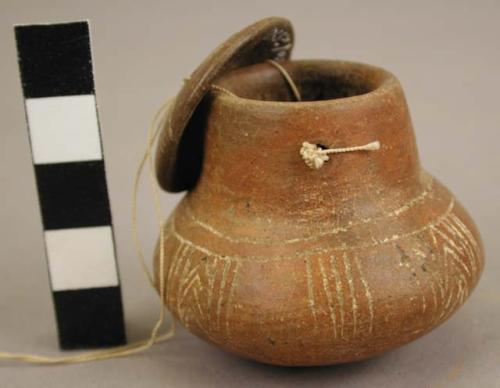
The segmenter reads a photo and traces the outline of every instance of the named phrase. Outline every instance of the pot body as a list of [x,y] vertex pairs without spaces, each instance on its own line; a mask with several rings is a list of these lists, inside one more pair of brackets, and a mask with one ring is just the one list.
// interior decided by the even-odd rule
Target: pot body
[[[478,281],[483,267],[482,245],[476,228],[464,209],[448,190],[420,167],[412,126],[404,96],[399,83],[390,73],[365,65],[343,62],[290,62],[284,66],[312,100],[318,98],[318,83],[332,83],[331,90],[343,90],[343,98],[295,103],[265,101],[271,99],[289,100],[289,92],[276,70],[266,65],[258,65],[236,71],[219,80],[218,84],[244,98],[218,92],[207,99],[203,119],[199,121],[204,133],[204,156],[203,167],[196,187],[185,196],[168,220],[164,230],[166,263],[164,273],[167,290],[165,303],[177,319],[194,334],[233,353],[265,363],[293,366],[334,364],[364,359],[412,341],[446,320],[463,304]],[[318,170],[309,169],[300,157],[299,150],[303,141],[336,147],[360,145],[375,141],[382,143],[379,151],[336,154]]]

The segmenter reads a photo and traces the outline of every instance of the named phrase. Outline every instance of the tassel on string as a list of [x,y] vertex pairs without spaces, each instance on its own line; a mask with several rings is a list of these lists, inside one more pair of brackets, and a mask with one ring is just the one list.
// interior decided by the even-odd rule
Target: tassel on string
[[373,142],[360,146],[354,146],[342,148],[336,148],[324,149],[317,145],[307,142],[303,142],[302,146],[300,150],[300,154],[306,165],[312,169],[318,169],[322,167],[325,162],[329,160],[329,154],[341,153],[359,151],[375,151],[380,149],[380,141],[373,141]]

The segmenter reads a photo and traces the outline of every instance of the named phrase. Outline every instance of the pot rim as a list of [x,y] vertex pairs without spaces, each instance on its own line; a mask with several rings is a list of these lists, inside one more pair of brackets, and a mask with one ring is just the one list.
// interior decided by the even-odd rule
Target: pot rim
[[300,101],[287,101],[265,100],[247,97],[243,97],[232,91],[230,87],[227,87],[228,80],[250,70],[261,71],[278,71],[275,67],[265,63],[261,63],[240,68],[228,73],[216,80],[212,86],[221,87],[228,90],[230,93],[225,92],[221,89],[212,87],[211,92],[216,94],[217,98],[223,98],[226,102],[258,108],[262,107],[291,108],[317,108],[327,106],[334,107],[341,107],[347,105],[351,107],[358,104],[364,104],[371,101],[379,100],[381,96],[386,95],[395,88],[400,88],[400,83],[394,74],[383,68],[367,64],[360,62],[341,60],[307,59],[309,60],[292,60],[279,63],[287,70],[291,72],[299,67],[312,67],[329,66],[333,69],[344,71],[345,74],[355,71],[362,72],[372,77],[377,79],[378,84],[373,89],[363,93],[351,96],[318,100]]

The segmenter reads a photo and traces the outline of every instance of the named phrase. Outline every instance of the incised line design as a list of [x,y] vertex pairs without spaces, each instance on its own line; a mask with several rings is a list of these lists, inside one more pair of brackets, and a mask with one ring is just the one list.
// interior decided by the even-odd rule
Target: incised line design
[[[227,258],[244,261],[247,260],[259,260],[265,262],[275,260],[291,259],[300,256],[317,253],[323,253],[335,251],[341,251],[358,250],[372,248],[376,246],[394,242],[399,240],[405,238],[419,234],[441,223],[443,219],[449,216],[453,209],[455,202],[454,198],[452,196],[445,212],[434,220],[423,226],[413,231],[402,234],[396,234],[380,240],[375,240],[371,242],[364,243],[349,246],[345,245],[333,247],[327,249],[323,248],[314,248],[306,250],[298,251],[290,255],[277,255],[272,257],[264,256],[255,256],[251,255],[245,256],[235,255],[227,256]],[[179,242],[186,244],[193,247],[206,255],[217,256],[222,256],[222,255],[207,248],[199,245],[184,237],[175,229],[175,217],[170,224],[171,231],[175,236]]]
[[347,222],[344,226],[338,227],[332,229],[326,228],[324,232],[315,233],[314,236],[280,240],[276,240],[269,238],[254,238],[242,236],[238,237],[231,236],[224,233],[219,230],[212,225],[199,219],[194,213],[187,200],[185,204],[186,213],[192,220],[197,225],[218,237],[237,243],[262,244],[267,244],[271,245],[276,244],[290,244],[314,240],[328,236],[346,232],[353,227],[358,225],[365,224],[382,219],[387,219],[397,217],[414,207],[418,203],[424,200],[432,191],[434,179],[430,178],[428,186],[417,196],[411,199],[406,203],[395,210],[373,217],[369,217],[357,220]]

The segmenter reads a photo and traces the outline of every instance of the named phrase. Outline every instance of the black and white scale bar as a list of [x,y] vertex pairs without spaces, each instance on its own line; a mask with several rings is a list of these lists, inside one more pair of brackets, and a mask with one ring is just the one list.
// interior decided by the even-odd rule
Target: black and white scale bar
[[110,208],[97,113],[91,57],[89,29],[87,21],[74,23],[15,26],[15,30],[31,147],[44,229],[47,258],[59,332],[60,346],[64,349],[89,348],[115,346],[125,343],[125,335],[120,285],[117,266]]

